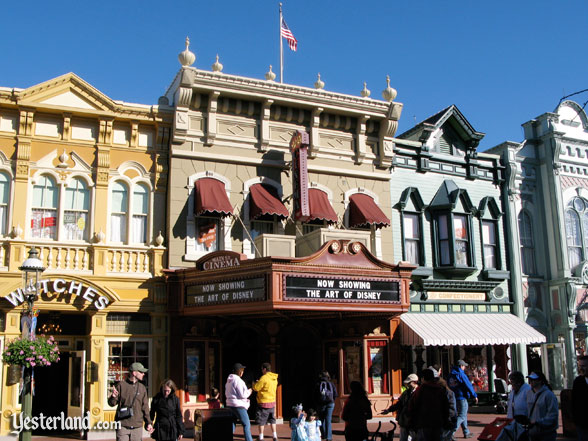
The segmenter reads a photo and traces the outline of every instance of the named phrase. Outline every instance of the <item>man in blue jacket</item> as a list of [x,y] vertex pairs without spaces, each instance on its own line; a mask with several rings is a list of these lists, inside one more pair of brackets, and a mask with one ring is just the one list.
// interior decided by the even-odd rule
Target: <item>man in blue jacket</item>
[[465,373],[465,368],[469,365],[463,360],[458,360],[457,365],[452,367],[448,380],[448,385],[455,394],[457,413],[457,426],[453,435],[453,437],[461,425],[464,438],[470,438],[474,435],[470,431],[467,423],[468,403],[468,399],[473,398],[476,404],[478,403],[478,398],[470,380]]

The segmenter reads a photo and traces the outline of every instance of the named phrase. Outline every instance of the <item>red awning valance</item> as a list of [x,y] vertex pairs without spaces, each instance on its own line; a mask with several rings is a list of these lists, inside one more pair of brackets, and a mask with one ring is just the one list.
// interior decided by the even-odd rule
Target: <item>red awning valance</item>
[[270,186],[265,186],[262,184],[255,184],[250,187],[250,219],[254,220],[264,215],[275,215],[281,218],[289,218],[289,213],[287,209],[278,197],[274,188]]
[[390,225],[390,221],[387,217],[375,202],[373,198],[365,194],[357,193],[350,197],[349,225],[352,227],[363,227],[373,225],[377,228],[379,228]]
[[203,178],[196,181],[195,186],[195,207],[194,211],[195,215],[201,215],[207,213],[216,213],[222,216],[227,216],[233,214],[233,208],[227,196],[224,184],[219,180],[212,178]]
[[330,223],[335,223],[338,221],[338,217],[335,211],[329,201],[327,193],[316,188],[312,188],[308,190],[309,204],[310,220],[324,220]]

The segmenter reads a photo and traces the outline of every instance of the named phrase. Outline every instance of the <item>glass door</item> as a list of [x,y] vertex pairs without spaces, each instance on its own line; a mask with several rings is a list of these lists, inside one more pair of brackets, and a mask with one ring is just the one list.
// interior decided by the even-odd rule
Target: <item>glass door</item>
[[71,351],[69,359],[68,392],[68,398],[67,413],[68,417],[84,417],[84,401],[85,371],[86,351]]

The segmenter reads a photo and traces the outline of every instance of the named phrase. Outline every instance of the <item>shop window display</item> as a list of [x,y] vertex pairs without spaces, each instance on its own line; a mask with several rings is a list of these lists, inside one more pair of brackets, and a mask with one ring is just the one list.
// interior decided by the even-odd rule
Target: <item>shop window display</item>
[[464,349],[464,359],[469,365],[465,370],[465,372],[469,377],[476,392],[489,392],[489,382],[487,358],[485,352],[485,347],[479,346],[481,347],[468,347]]
[[[127,374],[129,366],[135,362],[142,363],[145,367],[149,366],[150,353],[148,341],[110,341],[108,345],[109,349],[108,356],[108,374],[107,379],[109,389],[118,382],[123,380]],[[143,380],[144,383],[147,387],[149,384],[148,371]]]

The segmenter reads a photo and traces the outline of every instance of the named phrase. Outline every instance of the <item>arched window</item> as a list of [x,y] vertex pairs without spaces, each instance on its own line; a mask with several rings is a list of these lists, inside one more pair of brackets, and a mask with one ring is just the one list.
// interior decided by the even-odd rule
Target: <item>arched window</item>
[[536,274],[535,255],[534,240],[531,218],[527,212],[523,210],[519,214],[518,218],[520,239],[521,260],[523,274],[531,275],[532,274]]
[[149,201],[149,189],[143,184],[138,184],[133,190],[132,213],[132,227],[131,242],[137,244],[145,244],[147,240],[147,225]]
[[8,219],[10,192],[10,177],[6,173],[0,172],[0,235],[6,235],[8,230],[8,224],[7,226]]
[[65,191],[65,204],[63,216],[63,222],[66,240],[86,240],[88,236],[88,217],[90,201],[90,197],[89,190],[85,182],[78,178],[74,178]]
[[566,234],[566,241],[568,253],[568,261],[570,269],[574,269],[583,261],[587,259],[588,243],[588,201],[580,197],[575,197],[568,203],[565,214]]
[[111,193],[111,209],[110,242],[125,242],[127,235],[127,216],[126,214],[128,210],[128,190],[125,184],[119,181],[113,182]]
[[58,188],[53,177],[46,175],[41,175],[33,187],[32,215],[31,224],[32,238],[53,239],[57,239],[57,218],[58,196]]

